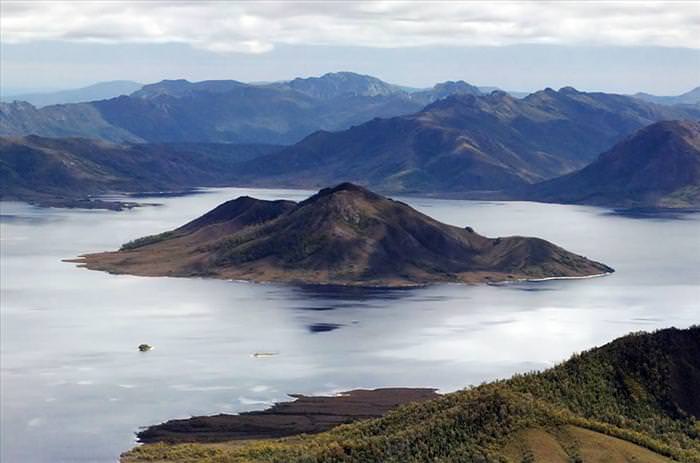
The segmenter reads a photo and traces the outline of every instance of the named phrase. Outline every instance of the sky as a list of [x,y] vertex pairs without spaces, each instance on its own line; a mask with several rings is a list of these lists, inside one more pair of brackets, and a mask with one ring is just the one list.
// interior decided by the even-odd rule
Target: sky
[[72,88],[108,80],[133,80],[147,84],[161,79],[271,81],[343,70],[369,74],[390,82],[415,87],[426,87],[440,81],[461,79],[480,86],[495,86],[514,91],[531,91],[547,87],[573,86],[579,89],[629,93],[640,91],[673,96],[700,85],[700,4],[696,1],[454,1],[166,1],[1,1],[0,6],[0,87],[3,94],[40,90]]

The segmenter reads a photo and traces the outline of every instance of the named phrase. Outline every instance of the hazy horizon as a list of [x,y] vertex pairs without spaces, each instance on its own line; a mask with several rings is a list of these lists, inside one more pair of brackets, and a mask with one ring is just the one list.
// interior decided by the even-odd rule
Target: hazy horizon
[[493,86],[512,91],[530,92],[548,87],[572,86],[580,90],[625,93],[645,92],[658,95],[678,95],[700,85],[700,9],[692,2],[498,2],[460,2],[419,4],[414,2],[198,2],[180,1],[168,4],[156,2],[5,2],[1,5],[2,25],[0,88],[4,95],[78,88],[102,81],[129,80],[145,83],[182,78],[193,81],[227,79],[249,82],[287,80],[296,77],[318,76],[327,72],[348,71],[371,75],[392,83],[414,87],[428,87],[445,80],[462,80],[478,86]]
[[[297,77],[315,77],[334,72],[351,72],[370,75],[393,84],[418,88],[431,87],[438,82],[463,80],[476,86],[495,87],[510,91],[531,92],[549,87],[557,89],[569,85],[582,91],[598,91],[627,94],[642,92],[658,95],[679,95],[700,86],[700,50],[653,47],[574,47],[554,45],[517,45],[502,47],[375,49],[320,47],[282,47],[265,55],[240,55],[224,57],[180,44],[151,45],[62,44],[42,42],[29,44],[2,44],[3,63],[0,90],[4,97],[26,93],[50,92],[80,88],[102,82],[126,80],[148,84],[165,80],[186,79],[194,82],[205,80],[234,80],[253,83],[290,80]],[[111,60],[119,63],[137,47],[142,51],[133,56],[133,69],[114,71],[105,65]],[[75,73],[67,69],[52,73],[36,70],[31,80],[22,75],[25,70],[44,66],[58,68],[82,69]],[[316,54],[315,59],[294,64],[294,58],[300,54]],[[62,55],[62,62],[47,63],[48,55]],[[644,69],[653,62],[655,74]],[[162,60],[162,66],[148,66],[156,60]],[[172,62],[173,55],[180,55],[180,63]],[[24,60],[36,60],[34,67]],[[677,72],[667,73],[667,68],[673,68]],[[582,70],[596,67],[586,74]],[[561,65],[565,56],[567,66]],[[458,58],[450,62],[450,56]]]

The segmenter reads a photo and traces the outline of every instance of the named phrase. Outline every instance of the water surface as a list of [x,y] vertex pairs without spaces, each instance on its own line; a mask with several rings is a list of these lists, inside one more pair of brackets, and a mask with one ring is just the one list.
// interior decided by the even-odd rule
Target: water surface
[[[60,260],[83,253],[111,250],[132,239],[176,227],[226,200],[244,194],[266,199],[304,199],[309,192],[281,190],[218,189],[197,195],[144,197],[139,201],[163,204],[124,212],[42,209],[19,203],[1,203],[1,281],[2,400],[0,460],[4,462],[115,462],[120,452],[132,447],[137,427],[173,418],[262,408],[293,393],[320,394],[360,387],[423,386],[449,391],[524,371],[545,368],[577,352],[630,332],[671,326],[686,327],[700,321],[700,214],[628,215],[604,209],[576,206],[402,198],[406,202],[437,219],[491,236],[524,235],[541,237],[616,268],[616,274],[602,278],[486,286],[439,285],[421,289],[375,290],[302,287],[209,280],[119,276],[81,269]],[[141,342],[156,348],[144,354],[136,349]],[[270,357],[253,357],[256,352],[277,353]]]

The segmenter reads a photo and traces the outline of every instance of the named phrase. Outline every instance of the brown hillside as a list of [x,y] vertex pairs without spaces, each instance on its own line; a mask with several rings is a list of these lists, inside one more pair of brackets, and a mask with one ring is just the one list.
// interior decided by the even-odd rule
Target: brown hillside
[[79,262],[91,269],[150,276],[199,276],[247,280],[371,286],[409,286],[440,282],[477,282],[558,277],[581,277],[612,272],[610,268],[569,252],[546,241],[536,238],[514,237],[490,239],[476,233],[469,227],[465,229],[441,223],[400,202],[388,199],[351,183],[323,190],[299,204],[283,201],[261,201],[244,197],[224,204],[198,219],[176,230],[126,243],[120,251],[83,256]]

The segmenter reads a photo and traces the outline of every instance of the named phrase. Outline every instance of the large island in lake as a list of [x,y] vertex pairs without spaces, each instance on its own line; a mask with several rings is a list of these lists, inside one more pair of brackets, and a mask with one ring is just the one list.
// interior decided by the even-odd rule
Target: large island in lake
[[469,283],[565,277],[581,277],[611,273],[610,267],[567,251],[545,240],[518,236],[492,239],[478,234],[469,227],[463,228],[443,224],[398,201],[388,199],[356,185],[345,183],[332,188],[326,188],[302,202],[259,200],[244,196],[224,203],[206,214],[174,230],[138,239],[124,245],[119,251],[85,255],[74,261],[90,269],[147,276],[209,277],[255,281],[395,287],[412,286],[441,282],[458,282]]

